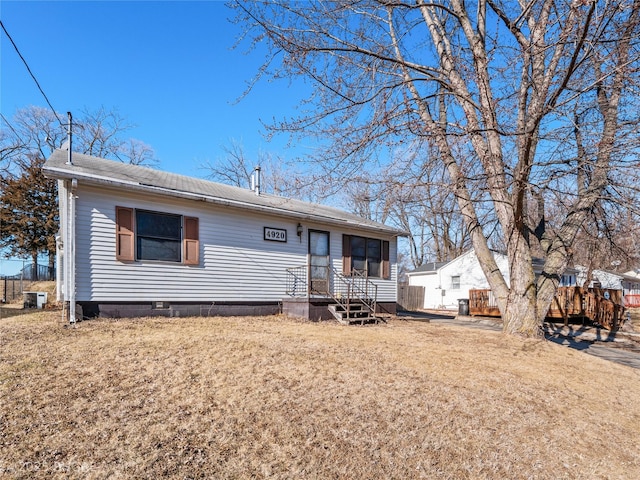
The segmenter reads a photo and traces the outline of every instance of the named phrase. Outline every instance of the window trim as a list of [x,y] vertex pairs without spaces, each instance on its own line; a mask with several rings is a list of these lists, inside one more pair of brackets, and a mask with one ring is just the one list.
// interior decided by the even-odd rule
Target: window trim
[[[378,278],[387,280],[391,278],[391,272],[389,256],[390,248],[390,242],[388,241],[373,237],[364,237],[360,235],[355,235],[343,234],[342,249],[342,265],[343,275],[347,276],[351,276],[353,271],[353,258],[351,244],[351,240],[354,236],[365,240],[365,275],[371,278]],[[367,251],[369,241],[376,241],[380,242],[380,259],[379,274],[375,276],[370,276],[368,270],[369,259]]]
[[[183,216],[178,214],[167,213],[144,209],[135,209],[135,234],[136,244],[135,259],[138,261],[152,261],[176,263],[183,263]],[[175,257],[153,258],[143,258],[143,253],[148,255],[146,248],[141,248],[142,244],[145,239],[151,241],[152,245],[159,242],[163,245],[168,244],[173,246],[172,250]],[[168,223],[173,235],[169,234],[163,234],[156,230],[156,225],[164,225]],[[144,224],[146,231],[149,219],[156,219],[151,221],[152,231],[140,232]],[[152,246],[151,252],[157,251]],[[175,227],[179,229],[175,233]]]
[[[119,206],[115,206],[116,232],[116,260],[127,263],[142,262],[159,262],[171,264],[194,265],[199,265],[200,261],[199,228],[199,218],[179,214]],[[136,224],[136,214],[138,210],[155,214],[180,217],[181,225],[180,252],[181,256],[180,261],[168,260],[157,260],[137,259],[137,240],[138,236]]]

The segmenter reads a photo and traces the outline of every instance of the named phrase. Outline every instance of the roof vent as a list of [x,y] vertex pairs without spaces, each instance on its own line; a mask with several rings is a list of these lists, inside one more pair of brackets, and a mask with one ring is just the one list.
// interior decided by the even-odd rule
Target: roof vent
[[72,156],[72,116],[71,112],[67,112],[68,118],[68,122],[67,126],[68,128],[67,132],[68,136],[68,140],[64,143],[68,143],[68,157],[67,164],[69,165],[73,165]]
[[255,193],[256,195],[260,195],[261,183],[261,168],[260,166],[256,166],[251,176],[251,188]]

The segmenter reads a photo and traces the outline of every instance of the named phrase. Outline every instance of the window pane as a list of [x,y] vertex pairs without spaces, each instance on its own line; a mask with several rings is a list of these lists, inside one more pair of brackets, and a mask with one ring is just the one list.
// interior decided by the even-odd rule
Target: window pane
[[460,276],[452,276],[451,279],[451,288],[452,290],[456,290],[460,289]]
[[379,261],[381,257],[381,241],[373,239],[367,239],[367,256],[372,259],[376,259]]
[[364,272],[366,268],[366,260],[364,259],[358,259],[354,257],[352,257],[352,268],[360,272]]
[[139,260],[157,260],[181,262],[182,238],[182,217],[178,215],[140,210],[136,210],[136,258]]
[[181,229],[182,223],[180,215],[163,214],[155,212],[141,211],[136,211],[136,226],[137,234],[143,236],[180,240],[181,238]]
[[362,272],[366,272],[366,239],[362,237],[352,236],[351,239],[351,249],[352,269]]
[[181,260],[181,241],[158,239],[138,236],[137,241],[137,258],[141,260],[160,260],[180,262]]
[[311,231],[309,236],[310,246],[310,255],[329,256],[329,235],[325,232],[317,232]]
[[351,253],[353,257],[366,258],[366,239],[362,237],[352,236],[351,239]]
[[380,277],[381,273],[381,241],[373,239],[367,239],[367,247],[368,275],[374,277]]

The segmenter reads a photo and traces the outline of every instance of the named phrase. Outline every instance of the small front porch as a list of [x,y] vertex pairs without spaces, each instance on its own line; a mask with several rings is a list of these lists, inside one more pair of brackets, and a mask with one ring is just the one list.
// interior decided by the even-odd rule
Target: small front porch
[[396,308],[395,302],[378,302],[377,285],[360,272],[353,270],[350,275],[344,275],[330,266],[300,266],[287,269],[287,285],[286,290],[287,296],[282,301],[282,308],[285,315],[303,318],[315,321],[335,319],[344,324],[363,323],[376,323],[384,318],[385,314],[395,314]]

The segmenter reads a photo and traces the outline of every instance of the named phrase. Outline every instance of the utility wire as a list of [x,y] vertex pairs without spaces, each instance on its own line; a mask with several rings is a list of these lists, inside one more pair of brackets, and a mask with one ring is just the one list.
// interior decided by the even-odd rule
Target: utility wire
[[7,125],[14,134],[21,140],[22,140],[20,136],[5,116],[1,113],[0,114],[0,118],[2,118]]
[[6,124],[16,137],[21,143],[21,147],[22,146],[26,145],[26,143],[22,137],[16,130],[5,116],[0,111],[0,117]]
[[29,66],[24,58],[20,52],[17,46],[0,19],[0,25],[2,29],[10,41],[18,55],[24,64],[27,70],[31,76],[39,90],[57,119],[61,126],[64,126],[60,118],[53,107],[47,96],[43,90],[35,76],[32,72]]

